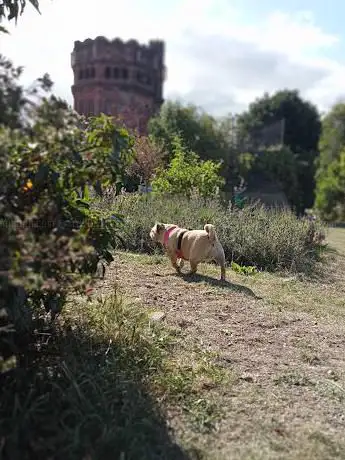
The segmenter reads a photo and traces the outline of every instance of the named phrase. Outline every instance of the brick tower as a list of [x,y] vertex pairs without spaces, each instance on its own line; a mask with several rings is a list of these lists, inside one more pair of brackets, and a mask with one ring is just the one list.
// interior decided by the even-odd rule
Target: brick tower
[[131,129],[137,129],[141,133],[145,133],[149,118],[157,112],[163,102],[163,83],[165,79],[164,50],[164,42],[156,40],[150,41],[148,45],[142,45],[134,40],[124,42],[117,38],[111,41],[102,36],[93,40],[75,41],[73,51],[71,55],[71,64],[74,74],[74,83],[72,87],[72,92],[74,99],[74,109],[79,113],[87,116],[103,113],[109,115],[118,116],[123,119],[127,127]]

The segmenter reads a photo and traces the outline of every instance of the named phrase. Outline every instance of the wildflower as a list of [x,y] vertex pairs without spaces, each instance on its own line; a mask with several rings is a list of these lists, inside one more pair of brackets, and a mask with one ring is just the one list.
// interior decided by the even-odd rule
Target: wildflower
[[33,184],[31,180],[29,179],[26,183],[24,187],[23,188],[23,189],[26,193],[27,191],[32,189],[33,188]]

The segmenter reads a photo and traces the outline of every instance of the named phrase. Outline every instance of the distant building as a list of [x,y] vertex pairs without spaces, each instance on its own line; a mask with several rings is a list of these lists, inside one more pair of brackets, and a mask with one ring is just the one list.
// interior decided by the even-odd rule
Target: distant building
[[74,74],[74,83],[71,89],[74,99],[74,108],[78,113],[88,116],[102,113],[122,118],[128,128],[137,130],[141,133],[145,133],[149,119],[157,113],[163,102],[163,86],[166,70],[164,63],[165,46],[163,41],[155,40],[150,41],[148,45],[143,45],[134,40],[126,42],[119,39],[109,40],[104,37],[98,37],[94,40],[76,41],[71,56],[71,64]]

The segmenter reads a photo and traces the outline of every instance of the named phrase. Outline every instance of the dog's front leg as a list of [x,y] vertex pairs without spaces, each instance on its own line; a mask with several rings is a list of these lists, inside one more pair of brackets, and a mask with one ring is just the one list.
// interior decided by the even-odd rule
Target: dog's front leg
[[169,255],[172,266],[175,268],[176,272],[180,274],[180,268],[178,264],[177,263],[177,258],[176,254],[172,253],[169,252]]

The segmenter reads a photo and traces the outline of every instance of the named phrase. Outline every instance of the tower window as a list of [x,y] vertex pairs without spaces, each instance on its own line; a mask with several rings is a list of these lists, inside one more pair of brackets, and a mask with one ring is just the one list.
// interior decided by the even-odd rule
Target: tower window
[[106,67],[105,70],[105,75],[104,73],[105,78],[109,79],[111,76],[111,69],[110,67]]
[[79,70],[78,79],[80,80],[84,78],[84,72],[81,68],[81,70]]
[[89,116],[93,115],[94,111],[94,104],[93,100],[89,100],[88,105],[88,114]]
[[114,79],[118,79],[119,77],[119,69],[115,67],[115,68],[112,69],[112,75]]
[[91,78],[95,78],[95,69],[93,66],[90,70],[90,76]]
[[86,68],[88,69],[85,69],[85,77],[86,79],[90,78],[90,69]]
[[123,79],[128,79],[128,69],[124,68],[123,70],[122,68],[122,75]]

